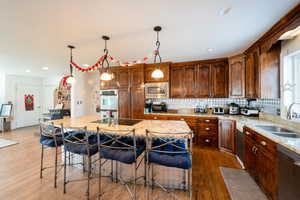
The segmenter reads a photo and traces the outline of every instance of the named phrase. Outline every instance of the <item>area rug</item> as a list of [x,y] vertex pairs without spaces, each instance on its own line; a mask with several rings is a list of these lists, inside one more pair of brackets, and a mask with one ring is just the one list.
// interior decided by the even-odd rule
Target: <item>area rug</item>
[[0,139],[0,149],[3,148],[13,145],[17,144],[17,142],[12,141],[4,139]]
[[220,167],[220,170],[222,175],[228,191],[232,200],[268,200],[264,193],[263,193],[259,187],[251,177],[245,170],[230,168]]

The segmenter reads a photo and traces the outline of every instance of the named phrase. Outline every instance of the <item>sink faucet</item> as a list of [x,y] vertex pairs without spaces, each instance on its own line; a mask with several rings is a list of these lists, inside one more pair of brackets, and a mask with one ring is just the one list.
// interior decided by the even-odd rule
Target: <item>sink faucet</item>
[[298,104],[299,106],[300,104],[300,103],[295,103],[295,102],[291,104],[288,109],[287,114],[287,119],[291,120],[292,118],[292,108],[293,106]]

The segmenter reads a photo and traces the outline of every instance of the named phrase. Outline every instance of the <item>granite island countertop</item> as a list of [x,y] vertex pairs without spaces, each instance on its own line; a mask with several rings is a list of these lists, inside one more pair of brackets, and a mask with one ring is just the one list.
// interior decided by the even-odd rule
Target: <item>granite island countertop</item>
[[295,128],[293,128],[287,125],[276,123],[272,121],[267,120],[256,117],[249,117],[238,115],[217,115],[211,114],[183,113],[145,113],[145,115],[149,114],[156,115],[184,116],[199,117],[214,117],[220,119],[228,119],[235,120],[236,122],[236,127],[239,131],[243,132],[244,125],[245,126],[246,126],[257,132],[276,143],[281,145],[287,148],[296,153],[300,154],[300,138],[291,138],[283,137],[272,134],[272,132],[264,130],[264,129],[257,127],[257,125],[270,125],[277,126],[279,127],[288,129],[300,135],[300,130]]
[[187,133],[191,133],[191,130],[185,121],[173,120],[143,120],[136,124],[131,126],[125,125],[116,125],[110,126],[106,123],[94,123],[98,120],[101,120],[100,116],[87,116],[61,119],[57,120],[52,120],[53,124],[60,127],[62,124],[64,128],[75,129],[82,129],[86,127],[88,131],[96,132],[98,127],[99,129],[103,129],[111,131],[112,133],[124,130],[132,130],[134,129],[137,136],[146,136],[146,129],[154,132],[165,133],[164,137],[179,138],[187,137]]

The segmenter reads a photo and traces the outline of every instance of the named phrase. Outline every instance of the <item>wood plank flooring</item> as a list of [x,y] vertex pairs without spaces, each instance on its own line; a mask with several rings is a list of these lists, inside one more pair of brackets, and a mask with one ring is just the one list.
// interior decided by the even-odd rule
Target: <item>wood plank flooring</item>
[[[29,127],[16,130],[2,135],[0,134],[0,138],[9,139],[20,143],[6,148],[0,149],[0,199],[7,200],[61,200],[73,200],[86,199],[85,195],[86,187],[86,182],[78,182],[67,184],[67,193],[63,195],[62,186],[62,170],[58,177],[58,188],[54,190],[53,183],[53,169],[45,170],[43,179],[39,179],[40,158],[41,148],[36,133],[38,133],[38,127]],[[241,168],[235,157],[229,154],[215,150],[207,149],[202,149],[194,147],[193,162],[193,200],[230,200],[225,184],[219,170],[219,166],[237,168]],[[103,179],[104,183],[103,188],[106,192],[102,199],[112,200],[113,199],[122,200],[129,199],[126,189],[121,184],[112,184],[108,179]],[[91,199],[96,199],[98,185],[96,179],[92,180],[91,195]],[[71,167],[69,175],[73,178],[78,178],[83,177],[82,171]],[[50,150],[46,154],[46,165],[52,164],[54,159],[54,152]],[[139,199],[145,199],[145,188],[142,186],[138,186],[138,195]],[[175,191],[181,199],[187,199],[186,194],[181,191]],[[151,197],[164,194],[159,189],[155,189]],[[172,197],[164,196],[159,199],[173,199]]]

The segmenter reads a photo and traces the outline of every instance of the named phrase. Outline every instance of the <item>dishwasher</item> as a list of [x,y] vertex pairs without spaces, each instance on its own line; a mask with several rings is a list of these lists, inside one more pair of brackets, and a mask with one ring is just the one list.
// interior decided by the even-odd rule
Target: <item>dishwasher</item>
[[278,200],[299,200],[300,198],[300,155],[292,151],[281,145],[277,145],[278,151]]

